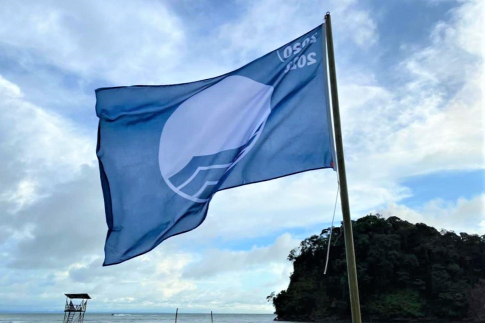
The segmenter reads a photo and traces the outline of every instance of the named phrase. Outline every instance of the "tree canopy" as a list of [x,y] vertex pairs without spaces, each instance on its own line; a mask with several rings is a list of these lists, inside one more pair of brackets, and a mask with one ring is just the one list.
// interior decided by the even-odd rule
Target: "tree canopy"
[[[363,317],[374,320],[435,318],[456,319],[472,318],[485,323],[485,235],[481,236],[436,229],[421,223],[415,225],[396,217],[384,218],[377,214],[364,217],[353,222],[353,227],[358,273],[360,298]],[[293,262],[294,271],[291,275],[288,288],[271,297],[279,319],[294,320],[320,320],[326,317],[349,317],[350,309],[343,229],[336,227],[332,233],[330,259],[327,275],[323,274],[330,228],[323,230],[320,235],[314,235],[302,241],[299,247],[289,253],[288,260]]]

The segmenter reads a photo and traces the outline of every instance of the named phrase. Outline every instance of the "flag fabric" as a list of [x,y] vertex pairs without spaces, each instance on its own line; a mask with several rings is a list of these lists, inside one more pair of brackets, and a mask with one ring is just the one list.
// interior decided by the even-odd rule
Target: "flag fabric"
[[99,121],[97,153],[104,199],[108,232],[105,247],[105,266],[120,263],[149,251],[169,237],[189,231],[199,226],[205,219],[211,199],[217,191],[315,169],[331,168],[334,164],[332,129],[330,122],[325,50],[323,46],[324,34],[321,25],[306,34],[274,51],[232,72],[210,79],[183,84],[154,86],[136,86],[101,88],[96,90],[96,111]]

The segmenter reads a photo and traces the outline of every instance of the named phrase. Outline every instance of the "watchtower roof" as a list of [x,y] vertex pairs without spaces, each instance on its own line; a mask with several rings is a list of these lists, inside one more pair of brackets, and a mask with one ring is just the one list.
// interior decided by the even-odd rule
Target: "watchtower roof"
[[85,294],[65,294],[65,296],[71,299],[91,299],[91,298],[88,294],[84,293]]

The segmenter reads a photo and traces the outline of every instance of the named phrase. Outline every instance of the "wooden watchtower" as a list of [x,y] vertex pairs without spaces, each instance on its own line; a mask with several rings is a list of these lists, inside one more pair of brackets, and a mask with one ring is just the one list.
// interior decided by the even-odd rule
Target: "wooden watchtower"
[[[66,298],[65,310],[64,311],[65,313],[63,323],[80,323],[84,322],[84,316],[86,311],[87,301],[92,298],[87,294],[65,294]],[[77,304],[73,303],[75,299]],[[82,302],[79,303],[78,299]]]

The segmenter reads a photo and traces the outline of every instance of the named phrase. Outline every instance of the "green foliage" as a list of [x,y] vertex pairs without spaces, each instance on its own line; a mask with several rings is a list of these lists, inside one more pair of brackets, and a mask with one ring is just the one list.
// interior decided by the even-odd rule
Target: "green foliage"
[[480,280],[477,284],[476,283],[470,292],[470,297],[469,316],[477,322],[485,322],[485,280]]
[[372,314],[376,315],[381,318],[419,318],[424,316],[425,303],[423,298],[421,298],[417,290],[405,289],[388,293],[380,296],[374,300],[368,302],[367,311]]
[[[485,236],[471,235],[464,233],[458,235],[451,231],[440,231],[421,223],[414,225],[395,217],[385,219],[378,215],[369,215],[353,222],[354,238],[358,270],[360,298],[363,315],[377,319],[403,319],[432,318],[462,319],[472,312],[479,318],[482,314],[470,308],[472,302],[481,303],[475,299],[483,293],[484,284],[479,279],[485,279]],[[316,320],[326,317],[348,317],[350,310],[343,232],[343,228],[334,228],[331,241],[332,245],[327,275],[323,275],[327,246],[330,230],[323,230],[321,234],[312,236],[301,242],[300,247],[291,251],[288,258],[293,264],[294,270],[287,290],[281,292],[272,299],[279,318],[297,320]],[[473,286],[477,286],[471,293]]]

